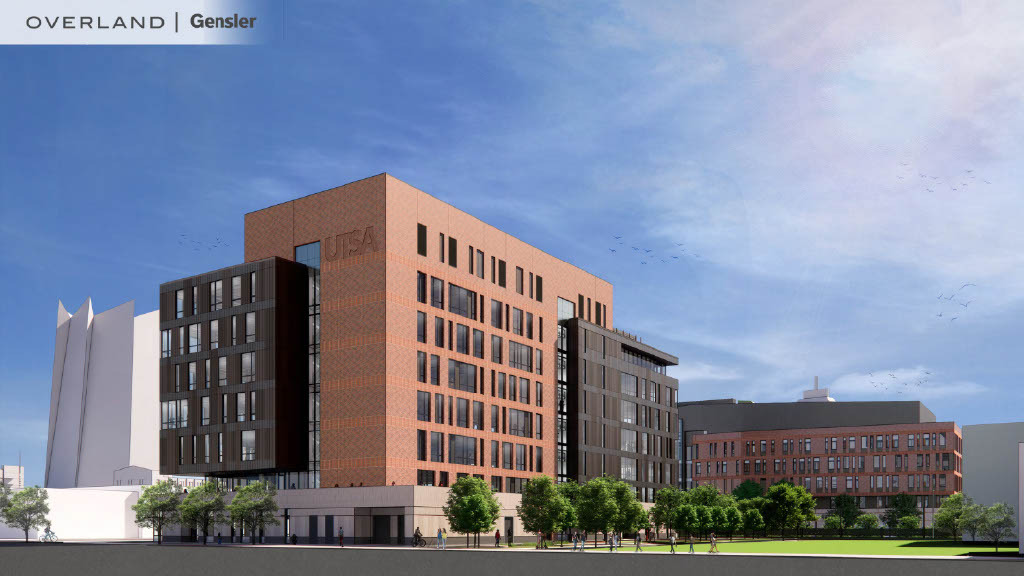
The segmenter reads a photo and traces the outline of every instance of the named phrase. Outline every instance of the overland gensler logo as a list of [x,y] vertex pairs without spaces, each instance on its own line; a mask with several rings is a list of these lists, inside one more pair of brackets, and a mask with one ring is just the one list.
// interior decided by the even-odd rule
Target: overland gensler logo
[[20,6],[0,5],[0,44],[251,44],[263,41],[268,11],[262,10],[269,2],[241,2],[237,0],[168,2],[131,2],[123,0],[98,0],[70,3],[59,0],[44,0],[40,2],[26,1]]

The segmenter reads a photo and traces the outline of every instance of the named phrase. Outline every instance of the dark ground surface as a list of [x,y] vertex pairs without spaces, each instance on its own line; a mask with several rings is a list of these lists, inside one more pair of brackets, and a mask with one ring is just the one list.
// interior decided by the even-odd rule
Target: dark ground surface
[[566,576],[571,574],[629,576],[688,573],[704,576],[749,574],[760,576],[787,575],[870,575],[891,574],[906,576],[1024,575],[1024,561],[1013,559],[928,559],[721,555],[717,556],[626,552],[614,553],[519,550],[481,551],[396,548],[356,548],[265,546],[260,547],[133,544],[90,544],[62,543],[45,545],[0,544],[0,576],[22,576],[40,574],[120,575],[147,576],[215,575],[220,576],[270,574],[282,576],[328,574],[430,575],[434,574],[509,575],[517,574]]

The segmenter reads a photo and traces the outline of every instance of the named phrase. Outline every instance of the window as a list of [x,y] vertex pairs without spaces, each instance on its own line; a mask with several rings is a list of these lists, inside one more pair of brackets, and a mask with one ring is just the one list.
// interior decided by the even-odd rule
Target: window
[[201,425],[210,425],[210,396],[203,396],[201,399],[201,410],[200,414],[201,418]]
[[245,343],[251,343],[256,341],[256,317],[255,312],[250,312],[245,314],[245,330],[246,328],[245,339]]
[[533,314],[528,312],[526,314],[526,326],[525,324],[526,337],[529,339],[533,339]]
[[417,224],[417,253],[422,256],[427,256],[427,227],[422,224]]
[[536,391],[535,396],[535,405],[539,407],[543,407],[543,386],[542,382],[538,381],[535,384]]
[[239,344],[238,337],[238,316],[231,316],[231,346]]
[[496,335],[492,335],[492,343],[491,360],[496,363],[501,364],[502,362],[502,338]]
[[249,417],[251,421],[255,421],[257,417],[256,412],[256,394],[255,390],[250,392],[249,413],[250,411]]
[[476,250],[476,275],[483,280],[484,276],[484,254],[481,250]]
[[535,449],[535,455],[536,465],[535,472],[543,472],[543,454],[542,447],[538,446]]
[[421,351],[417,351],[417,379],[419,382],[426,383],[426,354]]
[[434,422],[440,424],[444,424],[444,394],[434,394],[435,401],[434,408]]
[[251,461],[255,460],[256,448],[255,430],[245,430],[241,432],[241,461]]
[[517,293],[521,295],[524,294],[523,269],[517,266],[515,269],[515,289]]
[[516,308],[512,308],[512,330],[513,334],[518,335],[523,335],[523,310]]
[[497,434],[499,425],[499,413],[498,406],[492,404],[491,409],[491,422],[490,431]]
[[245,392],[236,393],[236,422],[244,422],[246,417],[246,411],[245,407],[246,401]]
[[417,301],[421,303],[426,303],[427,299],[427,279],[426,274],[421,272],[417,272]]
[[417,460],[423,461],[427,461],[427,432],[424,430],[417,430]]
[[456,401],[457,412],[456,417],[456,425],[460,427],[469,428],[469,400],[462,398],[458,398]]
[[509,345],[509,366],[529,372],[532,371],[532,348],[510,340]]
[[503,260],[498,260],[498,283],[502,288],[506,287],[506,262]]
[[497,396],[502,399],[506,398],[506,375],[503,373],[498,373],[497,376],[498,383],[497,384]]
[[535,436],[538,440],[542,439],[543,435],[543,422],[541,414],[536,414],[535,417],[536,421],[535,430]]
[[429,392],[417,391],[417,420],[421,421],[430,422],[431,418],[430,411],[431,395]]
[[473,365],[449,359],[448,365],[449,387],[468,392],[476,392],[476,376],[477,372]]
[[201,324],[192,324],[188,326],[189,341],[188,348],[189,353],[193,353],[201,351]]
[[484,424],[484,412],[483,410],[484,406],[482,402],[474,401],[473,404],[473,429],[478,430],[483,430]]
[[508,409],[508,418],[509,434],[522,437],[532,437],[532,413],[515,409]]
[[185,449],[184,444],[184,437],[179,435],[178,440],[178,462],[179,466],[184,464],[184,453]]
[[223,432],[218,432],[218,462],[223,464]]
[[526,446],[522,444],[516,444],[516,470],[522,471],[526,471]]
[[543,281],[542,277],[538,275],[536,278],[535,285],[536,283],[535,290],[536,300],[539,302],[543,302]]
[[228,406],[228,394],[221,394],[221,411],[222,417],[221,422],[225,424],[228,422],[228,413],[229,415]]
[[452,434],[449,434],[449,463],[453,464],[470,465],[476,465],[476,448],[477,444],[474,438]]
[[431,355],[430,360],[430,384],[435,385],[435,386],[439,385],[439,356],[435,355]]
[[257,275],[255,271],[250,273],[250,303],[256,302],[257,294]]
[[437,278],[431,277],[431,306],[442,309],[444,309],[444,289],[443,291],[444,284],[443,280]]
[[513,444],[504,442],[502,444],[502,467],[505,469],[513,469]]
[[449,311],[471,319],[476,319],[476,293],[456,285],[449,283]]
[[227,357],[218,357],[218,386],[223,386],[227,385]]
[[456,351],[463,354],[469,354],[469,328],[465,325],[457,324],[456,331]]
[[484,357],[484,334],[481,330],[473,329],[473,355],[478,358],[483,359]]
[[210,349],[213,350],[219,347],[219,320],[211,320],[209,324]]
[[312,268],[320,268],[320,241],[315,242],[295,247],[295,261]]
[[188,363],[187,367],[188,373],[188,390],[195,390],[197,381],[197,363],[193,361]]
[[172,332],[170,329],[161,330],[161,358],[166,358],[171,356],[172,346]]
[[444,436],[443,433],[437,432],[431,432],[431,462],[444,462],[444,444],[443,440]]
[[426,327],[427,315],[422,312],[417,312],[417,341],[422,343],[426,343],[427,336],[426,335]]
[[445,339],[444,320],[439,317],[435,317],[435,346],[443,348]]
[[175,318],[184,318],[184,290],[176,290],[175,293]]
[[233,276],[231,279],[231,305],[232,307],[241,305],[241,276]]
[[210,295],[210,310],[213,311],[219,310],[223,308],[223,280],[218,280],[210,283],[209,287]]
[[448,257],[449,261],[448,262],[449,266],[453,267],[457,267],[457,255],[458,248],[457,241],[454,237],[449,237],[448,242]]
[[[500,442],[492,440],[491,443],[491,468],[500,468]],[[493,483],[493,477],[492,478],[492,485]]]
[[530,404],[530,380],[526,378],[519,378],[519,401],[525,403]]
[[250,383],[255,380],[254,365],[254,353],[250,352],[241,354],[241,383]]
[[212,374],[211,365],[211,359],[204,359],[204,388],[209,389],[211,385]]

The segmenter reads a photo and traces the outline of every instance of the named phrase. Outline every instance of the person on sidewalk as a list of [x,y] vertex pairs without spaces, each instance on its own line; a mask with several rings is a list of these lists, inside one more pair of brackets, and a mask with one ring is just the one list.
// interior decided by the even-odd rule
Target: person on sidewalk
[[688,543],[689,541],[689,553],[692,554],[694,553],[694,548],[695,540],[693,534],[691,534],[690,533]]
[[441,550],[446,550],[446,548],[447,534],[446,529],[442,529],[441,546]]
[[670,547],[670,551],[671,555],[676,553],[675,547],[676,541],[675,534],[673,533],[669,536]]
[[578,544],[577,536],[574,532],[572,535],[573,550],[572,548],[573,553],[577,550]]
[[638,552],[642,551],[641,546],[642,541],[641,536],[639,532],[635,535],[635,548],[634,552]]
[[500,533],[500,529],[497,529],[495,533],[495,548],[500,547],[501,536]]
[[709,553],[718,553],[717,544],[717,539],[715,533],[712,532],[710,535],[710,546]]
[[580,536],[580,551],[583,552],[585,551],[586,538],[587,536],[586,532],[582,532],[579,536]]
[[435,546],[438,550],[442,548],[443,539],[442,541],[442,529],[438,527]]
[[340,547],[344,547],[344,531],[343,527],[339,527],[339,545]]

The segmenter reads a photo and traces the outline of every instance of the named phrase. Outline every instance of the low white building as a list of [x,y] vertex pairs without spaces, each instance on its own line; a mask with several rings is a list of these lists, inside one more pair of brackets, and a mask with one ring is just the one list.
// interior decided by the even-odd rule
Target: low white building
[[1018,541],[1024,521],[1024,422],[963,426],[964,453],[963,464],[963,492],[979,505],[988,506],[1000,502],[1014,506],[1017,517],[1017,526],[1014,536]]
[[24,487],[24,466],[2,465],[0,468],[0,483],[5,484],[10,490],[17,491]]

